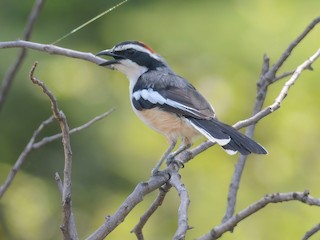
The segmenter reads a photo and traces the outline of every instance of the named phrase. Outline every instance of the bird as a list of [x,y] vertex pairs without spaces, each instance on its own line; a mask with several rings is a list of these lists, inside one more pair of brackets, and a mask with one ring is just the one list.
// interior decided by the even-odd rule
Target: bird
[[[267,150],[258,143],[241,133],[231,126],[220,121],[216,116],[214,109],[201,93],[189,82],[184,78],[176,74],[164,59],[150,47],[141,41],[125,41],[117,44],[111,48],[99,52],[96,56],[106,56],[112,59],[103,61],[98,65],[120,71],[128,78],[129,82],[130,99],[133,110],[138,117],[148,126],[165,136],[169,143],[169,147],[152,170],[152,175],[159,173],[159,169],[165,160],[173,159],[180,153],[190,148],[196,136],[202,135],[210,141],[219,145],[230,155],[236,154],[238,152],[243,155],[247,155],[251,153],[260,154],[267,154]],[[181,140],[181,145],[173,152],[178,140]]]

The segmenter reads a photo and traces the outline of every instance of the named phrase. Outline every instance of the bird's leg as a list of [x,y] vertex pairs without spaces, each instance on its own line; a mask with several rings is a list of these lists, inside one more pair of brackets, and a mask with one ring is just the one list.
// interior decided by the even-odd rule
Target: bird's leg
[[169,155],[172,151],[174,148],[176,144],[176,140],[173,141],[172,140],[169,147],[166,151],[162,156],[151,173],[152,175],[156,175],[159,171],[160,166],[161,166],[164,161],[165,160],[167,159]]
[[192,144],[190,143],[188,143],[182,142],[178,149],[174,152],[170,154],[169,155],[167,159],[167,163],[171,163],[170,162],[174,161],[174,159],[177,155],[186,150],[190,148]]

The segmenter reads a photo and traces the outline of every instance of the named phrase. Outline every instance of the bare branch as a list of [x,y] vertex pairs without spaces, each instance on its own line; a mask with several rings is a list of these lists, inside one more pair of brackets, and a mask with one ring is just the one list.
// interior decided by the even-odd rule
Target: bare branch
[[290,55],[296,46],[307,36],[316,25],[320,23],[320,17],[317,17],[312,21],[298,37],[290,44],[286,50],[279,59],[272,67],[270,74],[268,77],[271,83],[275,81],[275,75],[278,70]]
[[173,172],[170,179],[169,183],[176,189],[179,195],[180,199],[180,203],[178,211],[178,227],[175,234],[173,239],[176,240],[181,240],[185,239],[185,236],[188,229],[190,229],[188,225],[188,209],[190,202],[189,196],[187,191],[185,185],[181,183],[180,176],[177,172]]
[[144,214],[140,217],[140,221],[138,223],[133,229],[131,232],[131,233],[135,233],[136,236],[138,240],[144,240],[144,236],[143,235],[142,230],[146,223],[150,218],[155,211],[161,206],[166,195],[172,186],[169,184],[167,183],[165,184],[159,188],[159,193],[156,198],[152,203],[151,205]]
[[121,205],[117,211],[111,216],[107,216],[105,222],[91,235],[86,240],[101,240],[103,239],[122,222],[123,222],[126,217],[135,206],[142,201],[144,196],[153,191],[159,188],[168,181],[169,177],[169,173],[171,175],[172,170],[168,170],[166,173],[160,174],[156,176],[152,176],[147,182],[142,182],[138,184],[134,190],[126,199]]
[[38,136],[45,126],[49,124],[54,120],[53,116],[51,116],[51,117],[41,123],[39,126],[34,132],[31,138],[24,149],[15,163],[4,183],[0,186],[0,200],[12,182],[16,174],[20,169],[23,163],[25,162],[26,158],[30,153],[33,149],[33,145],[35,141],[37,136]]
[[[62,137],[62,133],[56,134],[52,136],[48,137],[44,137],[41,141],[35,142],[35,141],[37,137],[45,126],[49,124],[55,119],[52,115],[50,118],[41,123],[37,130],[34,132],[31,138],[26,146],[20,155],[15,164],[8,175],[7,179],[5,181],[0,187],[0,200],[10,185],[14,178],[16,174],[20,169],[22,165],[25,161],[27,157],[33,150],[38,149],[44,146],[45,145],[50,143]],[[71,134],[79,132],[89,127],[98,121],[103,119],[113,112],[116,108],[112,108],[112,109],[94,118],[88,122],[78,127],[71,129],[69,133]]]
[[283,79],[284,78],[285,78],[292,75],[294,72],[295,71],[289,71],[291,72],[287,72],[283,73],[280,75],[274,78],[273,82],[275,82]]
[[32,68],[30,72],[30,78],[33,83],[41,87],[44,93],[49,97],[51,104],[51,108],[54,116],[59,123],[61,130],[63,135],[62,140],[64,150],[65,160],[64,171],[63,192],[62,196],[63,214],[64,212],[63,219],[63,223],[61,227],[65,240],[70,240],[70,239],[74,240],[78,239],[76,228],[74,223],[75,223],[72,212],[71,191],[71,180],[72,158],[72,152],[70,142],[69,126],[68,126],[66,117],[63,112],[59,109],[57,101],[55,97],[50,90],[46,87],[44,83],[38,79],[34,77],[34,72],[38,63],[35,63]]
[[[62,196],[63,194],[63,185],[62,181],[58,172],[56,172],[55,175],[55,179],[57,182],[58,188]],[[76,231],[76,228],[74,215],[72,211],[71,212],[70,219],[70,223],[71,229],[74,229],[71,231]],[[77,233],[76,232],[74,233],[73,234],[73,235]]]
[[292,76],[284,85],[279,94],[275,100],[274,103],[265,108],[250,118],[238,122],[233,126],[238,129],[239,129],[252,124],[256,123],[263,118],[280,108],[280,105],[287,95],[289,91],[290,87],[292,87],[295,83],[298,78],[304,70],[308,70],[313,63],[320,57],[320,49],[318,49],[317,52],[299,66],[297,68],[294,72]]
[[298,201],[305,204],[313,206],[320,206],[320,199],[309,196],[308,190],[303,192],[276,193],[267,195],[258,201],[252,204],[243,210],[237,213],[237,214],[218,226],[214,228],[208,233],[197,240],[213,240],[217,239],[222,236],[225,232],[233,230],[237,225],[240,222],[249,216],[255,213],[270,203],[278,203],[290,201]]
[[[246,131],[246,136],[252,137],[254,132],[257,121],[266,116],[280,107],[280,104],[284,97],[278,96],[282,99],[277,98],[274,104],[269,109],[265,109],[261,111],[267,94],[268,86],[276,81],[282,78],[283,75],[280,76],[281,78],[276,77],[277,72],[282,65],[286,60],[294,49],[308,34],[320,21],[320,16],[312,21],[300,35],[293,41],[275,64],[269,70],[269,59],[265,54],[264,58],[264,62],[260,79],[257,85],[258,86],[255,105],[254,104],[253,116],[250,121],[246,120],[249,126]],[[236,202],[237,194],[239,187],[240,181],[244,167],[246,162],[247,156],[240,156],[239,158],[233,174],[229,189],[228,198],[228,202],[225,216],[223,217],[222,222],[226,220],[231,217],[234,212]],[[283,91],[287,93],[289,89],[287,90],[285,86]],[[299,77],[303,69],[307,69],[303,67],[300,73],[297,73]],[[308,68],[310,68],[312,62],[308,65]],[[238,128],[240,124],[234,126]],[[297,77],[293,80],[293,84],[294,83]],[[275,103],[279,102],[279,106]],[[296,72],[300,70],[297,69]]]
[[311,236],[320,231],[320,223],[317,224],[311,229],[307,232],[306,233],[303,237],[302,240],[308,240]]
[[[15,61],[12,65],[9,70],[6,74],[2,82],[0,90],[0,111],[4,103],[7,95],[9,91],[14,78],[17,72],[23,61],[26,54],[26,49],[24,48],[22,49],[21,49]],[[27,21],[22,38],[22,39],[27,40],[29,40],[31,36],[32,31],[37,18],[44,4],[44,0],[36,0]]]
[[[312,64],[319,58],[320,54],[320,48],[316,53],[307,60],[298,66],[291,78],[287,81],[276,99],[275,99],[274,103],[265,108],[257,113],[251,117],[244,120],[241,120],[234,124],[233,127],[239,130],[245,127],[247,127],[258,122],[262,119],[270,114],[280,108],[280,105],[288,93],[290,88],[295,82],[303,71],[309,69]],[[215,144],[210,141],[206,141],[191,150],[184,152],[178,156],[180,161],[184,163],[189,161],[199,154]]]
[[[297,68],[292,76],[284,85],[278,96],[275,100],[273,104],[267,107],[261,111],[257,113],[252,117],[245,120],[241,121],[234,125],[235,128],[241,128],[248,125],[255,124],[260,120],[278,109],[279,109],[282,102],[287,95],[291,86],[293,86],[296,81],[300,75],[304,70],[309,69],[312,63],[319,57],[320,53],[320,48],[314,55],[304,62],[299,66]],[[247,157],[247,156],[240,155],[239,159],[235,168],[234,172],[229,188],[227,209],[225,215],[222,220],[223,223],[230,218],[233,214],[235,209],[237,193],[238,191],[241,177]],[[246,130],[251,132],[250,133],[252,137],[254,128],[251,127]]]
[[[265,55],[261,77],[258,83],[258,89],[252,118],[237,122],[234,126],[238,129],[250,125],[246,132],[247,136],[252,136],[257,122],[279,108],[282,102],[287,95],[290,88],[301,74],[303,70],[310,68],[312,63],[319,57],[319,51],[307,61],[296,69],[290,80],[286,82],[279,95],[272,105],[262,110],[268,87],[272,83],[292,74],[293,73],[285,73],[276,78],[276,74],[278,70],[286,60],[293,50],[312,29],[317,24],[320,22],[320,18],[316,18],[305,30],[287,49],[276,63],[270,69],[269,60]],[[36,79],[35,83],[42,87],[45,93],[49,96],[54,114],[59,122],[62,132],[59,138],[62,136],[65,153],[65,166],[63,190],[64,222],[62,228],[65,239],[68,239],[68,231],[73,228],[70,223],[72,218],[71,203],[71,164],[72,156],[69,139],[70,132],[64,115],[59,109],[56,100],[42,82]],[[136,188],[123,203],[113,216],[108,217],[103,225],[87,239],[102,239],[106,236],[123,221],[128,214],[137,204],[143,200],[143,196],[163,185],[168,179],[166,174],[152,177],[147,182],[138,184]],[[236,215],[232,217],[234,210],[240,180],[244,166],[246,161],[246,157],[241,156],[236,167],[230,187],[229,196],[228,208],[223,223],[212,230],[209,234],[211,239],[232,229],[236,224],[249,215],[260,209],[269,203],[274,201],[269,199],[271,195],[266,196],[264,202],[261,206],[257,203],[263,201],[261,200]],[[27,48],[54,54],[81,59],[98,64],[106,61],[97,57],[90,53],[85,53],[50,45],[19,40],[11,42],[0,42],[0,48],[12,48],[16,47]],[[178,229],[174,239],[184,239],[185,234],[188,229],[187,218],[187,211],[189,200],[187,192],[182,184],[178,184],[175,179],[173,183],[180,195],[179,220]],[[183,162],[187,162],[195,156],[215,144],[208,141],[189,151],[186,151],[177,157]],[[173,176],[178,174],[169,167],[161,173],[169,173]],[[50,138],[45,138],[36,144],[43,144]],[[300,193],[293,193],[296,199],[292,200],[299,200]],[[276,194],[271,198],[274,199],[278,196],[283,196],[283,194]],[[143,223],[141,229],[142,240],[143,239],[142,230],[145,223]],[[57,139],[59,135],[55,135],[51,138]],[[33,74],[34,68],[30,77],[34,80]],[[146,222],[152,214],[152,213],[146,218]],[[284,201],[291,201],[289,200],[279,200],[279,202]],[[308,200],[310,196],[304,197]],[[155,201],[160,202],[156,199]]]
[[100,64],[106,61],[104,59],[97,57],[91,53],[86,53],[69,49],[68,48],[64,48],[49,44],[43,44],[32,42],[21,40],[16,40],[18,41],[0,42],[0,49],[5,48],[27,48],[39,51],[44,52],[55,55],[59,55],[73,58],[85,60],[96,64]]

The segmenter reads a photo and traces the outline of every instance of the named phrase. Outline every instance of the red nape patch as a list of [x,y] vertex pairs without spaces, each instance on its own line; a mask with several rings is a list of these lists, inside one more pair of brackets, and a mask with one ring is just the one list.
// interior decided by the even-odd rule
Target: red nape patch
[[153,49],[144,43],[139,41],[138,43],[143,47],[147,49],[152,53],[156,53]]

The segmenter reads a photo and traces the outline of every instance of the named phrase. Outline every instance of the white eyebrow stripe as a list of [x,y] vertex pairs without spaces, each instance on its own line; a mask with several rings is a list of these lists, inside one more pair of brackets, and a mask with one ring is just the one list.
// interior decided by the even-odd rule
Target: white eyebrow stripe
[[148,54],[154,58],[158,60],[161,60],[161,58],[156,54],[152,52],[146,48],[143,47],[136,44],[135,44],[129,43],[131,44],[128,44],[117,46],[112,49],[112,51],[123,51],[131,48],[132,49],[136,49],[137,51],[144,52]]

